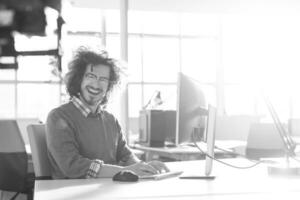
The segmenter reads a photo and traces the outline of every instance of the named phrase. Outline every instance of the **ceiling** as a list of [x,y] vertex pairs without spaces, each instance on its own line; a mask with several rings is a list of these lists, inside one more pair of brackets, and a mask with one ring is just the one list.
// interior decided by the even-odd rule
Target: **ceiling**
[[[128,0],[128,6],[129,10],[164,11],[189,12],[212,13],[236,13],[259,12],[263,13],[265,12],[282,13],[286,13],[293,14],[299,13],[300,7],[300,1],[296,0]],[[92,8],[111,9],[119,9],[121,0],[63,0],[69,3],[76,7]]]

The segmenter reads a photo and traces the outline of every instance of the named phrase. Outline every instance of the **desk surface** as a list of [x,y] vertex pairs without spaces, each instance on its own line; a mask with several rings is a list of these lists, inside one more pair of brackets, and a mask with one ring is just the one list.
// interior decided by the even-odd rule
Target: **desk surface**
[[[300,195],[300,178],[296,177],[288,178],[269,176],[267,172],[267,166],[262,164],[250,169],[244,170],[232,168],[215,162],[213,171],[217,177],[213,180],[196,180],[180,179],[177,177],[156,181],[150,180],[143,180],[133,183],[115,182],[107,178],[79,180],[80,179],[70,180],[40,180],[35,182],[34,200],[54,200],[105,199],[201,199],[220,199],[224,200],[249,199],[261,199],[265,200],[284,199],[299,199]],[[173,170],[183,170],[186,174],[203,173],[205,161],[183,161],[181,162],[171,162],[166,164]],[[222,159],[232,164],[246,166],[252,163],[243,159]]]

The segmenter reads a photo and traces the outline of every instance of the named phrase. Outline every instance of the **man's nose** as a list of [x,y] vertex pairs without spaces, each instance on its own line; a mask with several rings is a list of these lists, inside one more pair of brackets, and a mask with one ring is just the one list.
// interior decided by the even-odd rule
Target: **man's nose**
[[98,87],[99,89],[102,85],[102,84],[99,80],[95,80],[91,82],[91,86],[92,86],[97,89]]

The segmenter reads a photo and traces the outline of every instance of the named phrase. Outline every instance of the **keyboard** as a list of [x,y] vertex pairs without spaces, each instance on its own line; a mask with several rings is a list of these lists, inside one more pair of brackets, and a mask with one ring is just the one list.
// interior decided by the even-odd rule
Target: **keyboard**
[[168,172],[164,172],[159,174],[147,175],[143,176],[139,176],[139,179],[148,179],[159,180],[168,178],[178,176],[182,174],[184,172],[182,171],[172,171]]

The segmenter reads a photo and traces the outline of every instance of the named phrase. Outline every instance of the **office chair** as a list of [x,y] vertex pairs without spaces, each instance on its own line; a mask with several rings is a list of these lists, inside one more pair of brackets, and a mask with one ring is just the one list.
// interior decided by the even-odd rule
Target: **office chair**
[[32,124],[27,126],[27,130],[29,138],[29,142],[31,147],[33,164],[36,179],[51,179],[51,166],[49,161],[47,151],[48,153],[46,141],[45,126],[44,124]]
[[28,156],[26,151],[24,142],[17,124],[15,120],[0,120],[0,190],[12,192],[16,192],[16,194],[10,199],[14,199],[21,193],[27,194],[27,200],[33,200],[34,173],[28,173]]
[[37,118],[19,118],[17,119],[16,120],[16,121],[18,125],[20,132],[25,144],[25,146],[30,144],[29,143],[29,142],[27,130],[27,126],[31,124],[39,124],[41,123],[39,119]]

